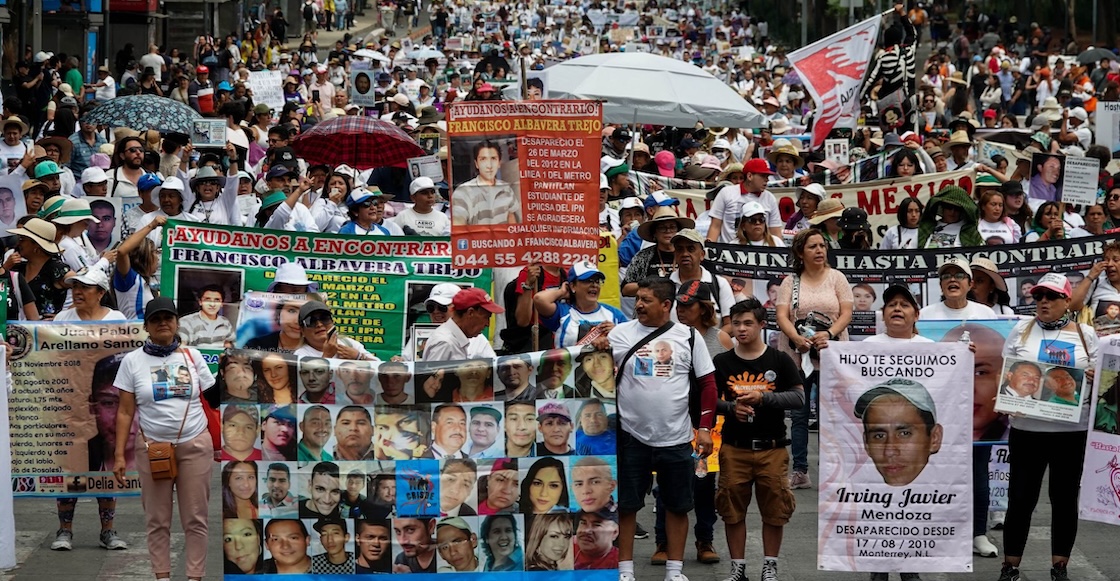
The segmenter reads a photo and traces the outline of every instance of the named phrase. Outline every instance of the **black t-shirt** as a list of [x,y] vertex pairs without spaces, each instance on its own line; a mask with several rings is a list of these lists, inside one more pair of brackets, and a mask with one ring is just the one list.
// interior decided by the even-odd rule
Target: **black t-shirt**
[[[27,281],[35,297],[35,301],[41,316],[45,317],[62,312],[68,289],[55,287],[55,283],[62,283],[66,275],[70,270],[58,256],[52,256],[42,268],[36,277]],[[20,278],[25,278],[27,263],[23,263],[13,268],[20,273]]]
[[33,303],[36,301],[35,294],[23,276],[18,274],[16,275],[19,285],[19,294],[18,298],[12,283],[12,275],[9,273],[0,280],[0,285],[8,289],[7,302],[7,320],[11,322],[15,322],[22,319],[22,305]]
[[[790,390],[801,383],[800,375],[792,359],[788,355],[768,346],[763,354],[753,360],[745,360],[738,356],[734,350],[720,354],[713,358],[716,384],[720,399],[734,402],[737,396],[752,391],[763,391],[778,392]],[[775,407],[757,406],[754,421],[747,423],[738,421],[733,415],[725,417],[722,433],[723,444],[739,446],[738,442],[744,442],[753,439],[783,439],[786,434],[784,410]]]

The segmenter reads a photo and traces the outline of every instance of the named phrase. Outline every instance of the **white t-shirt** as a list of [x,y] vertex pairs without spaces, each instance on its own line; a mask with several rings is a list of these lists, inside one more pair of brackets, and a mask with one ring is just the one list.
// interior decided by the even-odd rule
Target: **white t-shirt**
[[[749,201],[755,201],[761,204],[766,210],[767,226],[780,228],[784,225],[776,198],[768,190],[764,190],[758,194],[742,193],[741,185],[732,184],[721,189],[713,201],[709,211],[710,218],[723,220],[718,242],[724,243],[733,243],[737,241],[735,230],[736,222],[741,216],[742,206]],[[705,231],[700,235],[706,235]]]
[[[54,317],[53,321],[57,322],[70,321],[82,321],[75,308],[70,308],[60,312]],[[100,319],[102,321],[123,321],[127,320],[124,314],[117,310],[110,309],[107,314]]]
[[406,226],[415,231],[417,235],[426,236],[450,236],[450,220],[444,213],[432,210],[426,214],[417,213],[413,208],[407,208],[390,220],[402,229]]
[[16,146],[10,146],[0,140],[0,164],[6,175],[7,170],[18,165],[26,153],[28,146],[21,141]]
[[[1099,344],[1098,336],[1092,327],[1082,324],[1080,335],[1074,330],[1046,331],[1037,325],[1034,318],[1021,321],[1010,332],[1004,344],[1003,357],[1030,360],[1045,364],[1056,364],[1084,369],[1088,369],[1095,365]],[[1079,423],[1055,422],[1023,417],[1011,417],[1011,426],[1017,429],[1039,432],[1060,432],[1083,431],[1088,430],[1089,410],[1086,405],[1082,411]],[[1080,393],[1083,402],[1089,394]],[[1027,338],[1023,339],[1023,333],[1027,333]],[[1085,338],[1083,345],[1081,335]]]
[[[703,377],[715,371],[703,337],[696,333],[693,343],[693,350],[689,351],[689,338],[696,330],[678,323],[673,325],[671,329],[640,348],[629,358],[621,372],[622,388],[618,390],[618,410],[623,428],[640,442],[650,447],[667,447],[691,442],[693,435],[688,409],[690,385],[689,368],[693,369],[696,377]],[[632,321],[615,326],[608,335],[616,365],[634,345],[656,330],[637,321]],[[658,363],[665,358],[668,363]]]
[[884,333],[880,333],[863,339],[863,342],[880,343],[933,343],[933,340],[919,335],[915,335],[909,338],[903,339],[892,337]]
[[904,228],[900,226],[891,226],[886,232],[880,246],[881,249],[913,249],[917,248],[918,232],[917,228]]
[[1017,225],[1013,227],[1006,222],[991,222],[981,219],[978,223],[978,230],[982,238],[985,242],[994,237],[1000,238],[1004,244],[1014,244],[1019,240],[1021,233]]
[[[150,356],[141,349],[130,352],[123,358],[113,385],[119,389],[135,395],[140,425],[146,437],[151,441],[178,443],[189,441],[207,430],[207,419],[202,409],[201,392],[214,385],[215,379],[198,349],[184,348],[165,358]],[[181,367],[186,367],[190,372],[190,384],[176,382]],[[184,425],[179,436],[180,424]],[[184,413],[187,419],[183,424]]]
[[154,73],[155,81],[158,83],[162,82],[162,67],[165,66],[165,62],[162,56],[158,54],[154,54],[149,52],[140,58],[139,61],[141,69],[152,68]]
[[108,75],[99,81],[100,83],[104,83],[104,86],[95,88],[95,99],[100,102],[110,100],[116,97],[116,82],[111,75]]
[[941,302],[927,306],[921,309],[919,319],[924,320],[980,320],[993,319],[998,318],[996,314],[990,307],[970,300],[964,309],[955,309],[947,307],[945,303]]
[[925,248],[930,249],[941,248],[960,247],[960,234],[963,222],[958,222],[951,224],[945,224],[939,221],[934,231],[927,240]]

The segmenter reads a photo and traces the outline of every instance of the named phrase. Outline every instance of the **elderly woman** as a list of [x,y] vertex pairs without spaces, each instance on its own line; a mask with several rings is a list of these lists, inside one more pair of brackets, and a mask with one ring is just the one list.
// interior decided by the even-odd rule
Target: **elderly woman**
[[102,305],[101,302],[109,289],[109,281],[103,270],[97,269],[85,269],[67,278],[66,282],[72,285],[72,294],[73,306],[61,312],[55,317],[54,321],[106,321],[113,320],[122,321],[126,320],[126,316],[119,311]]
[[[186,539],[185,567],[188,580],[200,580],[204,577],[208,537],[208,509],[211,475],[214,463],[214,449],[201,399],[205,390],[211,405],[217,407],[218,401],[214,378],[199,350],[181,347],[178,337],[179,315],[173,300],[161,296],[145,305],[144,326],[149,336],[143,347],[129,353],[123,359],[114,384],[121,391],[116,423],[115,477],[118,485],[124,486],[126,466],[125,448],[135,415],[141,426],[141,436],[146,443],[167,442],[173,446],[178,475],[173,478],[154,478],[147,454],[138,454],[136,460],[147,527],[147,543],[152,569],[156,579],[169,579],[171,570],[171,542],[170,533],[173,505],[177,504]],[[172,370],[183,367],[188,370],[188,381],[180,384]],[[166,376],[168,381],[155,381]]]
[[[1052,514],[1050,527],[1051,563],[1051,580],[1068,580],[1067,566],[1076,539],[1078,524],[1078,498],[1088,426],[1088,413],[1082,413],[1078,423],[1057,422],[1025,417],[1012,417],[1008,443],[1010,451],[1010,477],[1008,491],[1008,506],[1004,528],[1005,557],[1000,579],[1016,579],[1031,527],[1031,520],[1042,488],[1044,475],[1049,470],[1048,489]],[[1036,305],[1036,317],[1019,322],[1008,335],[1003,352],[1005,358],[1023,359],[1044,364],[1055,364],[1080,370],[1092,384],[1099,341],[1092,327],[1078,323],[1069,309],[1073,292],[1067,277],[1056,273],[1047,273],[1030,290]],[[1086,401],[1089,394],[1087,390],[1079,396],[1081,401]]]
[[[776,311],[778,325],[787,340],[779,340],[779,349],[792,357],[804,376],[803,385],[809,386],[817,384],[819,365],[818,350],[827,348],[830,340],[847,340],[847,328],[852,316],[854,300],[851,287],[843,273],[828,264],[828,245],[819,229],[802,230],[794,237],[791,248],[791,257],[794,273],[784,279],[779,290]],[[792,434],[793,471],[790,478],[791,488],[811,488],[812,484],[808,474],[808,422],[812,398],[807,396],[804,408],[793,412]],[[798,326],[808,324],[806,320],[810,312],[823,313],[828,319],[819,323],[827,328],[818,328],[812,337],[804,336]]]
[[672,207],[662,207],[657,210],[652,219],[645,222],[638,227],[638,236],[644,241],[654,243],[635,254],[627,269],[622,285],[622,295],[627,296],[636,296],[639,281],[649,278],[665,278],[670,276],[676,268],[673,238],[681,230],[695,227],[695,222],[691,218],[679,217]]
[[798,188],[798,197],[796,202],[798,209],[786,222],[785,228],[796,232],[810,227],[809,221],[815,213],[820,203],[827,197],[827,193],[822,185],[813,183]]

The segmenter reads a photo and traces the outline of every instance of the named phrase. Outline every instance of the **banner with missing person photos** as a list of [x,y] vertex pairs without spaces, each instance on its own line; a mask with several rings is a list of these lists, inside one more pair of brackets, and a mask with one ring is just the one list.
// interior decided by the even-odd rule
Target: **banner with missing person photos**
[[1092,394],[1088,401],[1089,427],[1079,501],[1079,515],[1081,519],[1115,525],[1120,524],[1120,425],[1118,421],[1120,405],[1120,336],[1101,339]]
[[[854,300],[854,310],[848,330],[852,340],[858,340],[876,334],[876,317],[883,307],[882,292],[892,284],[906,284],[921,306],[937,304],[943,295],[936,269],[950,258],[988,258],[998,267],[1009,297],[1010,307],[1019,315],[1031,315],[1035,310],[1030,290],[1043,274],[1054,271],[1065,274],[1075,288],[1085,277],[1094,263],[1100,260],[1103,248],[1116,237],[1106,235],[1024,245],[1003,245],[933,250],[828,250],[828,259],[831,265],[843,272],[852,288]],[[791,272],[791,249],[708,243],[706,250],[709,263],[717,273],[727,278],[735,292],[759,297],[772,314],[781,280]],[[1112,324],[1106,315],[1109,307],[1120,303],[1102,299],[1095,304],[1096,316],[1103,334],[1116,332],[1120,327]],[[770,314],[771,329],[778,329]]]
[[122,488],[114,479],[118,393],[113,384],[123,356],[143,345],[147,335],[140,322],[9,322],[6,335],[7,347],[11,352],[9,367],[12,375],[12,393],[8,396],[12,489],[15,496],[56,497],[93,497],[138,495],[140,486],[134,463],[135,438],[139,423],[135,421],[126,448],[126,485]]
[[222,543],[226,578],[244,579],[259,575],[292,574],[318,580],[320,575],[409,574],[420,580],[432,574],[459,573],[485,578],[611,581],[617,580],[617,465],[615,453],[615,387],[611,354],[571,348],[485,359],[438,362],[355,361],[237,349],[221,354],[217,376],[222,400],[221,495],[222,535],[243,541]]
[[818,567],[823,570],[871,572],[970,572],[972,568],[972,470],[960,470],[961,458],[971,457],[973,354],[960,342],[926,344],[918,354],[909,343],[868,343],[835,342],[821,352],[819,532]]
[[[401,354],[413,324],[431,322],[431,316],[425,309],[425,302],[433,287],[443,281],[491,290],[490,270],[452,268],[450,240],[446,238],[416,237],[360,237],[316,233],[279,231],[172,221],[164,227],[161,269],[161,294],[177,301],[184,329],[188,331],[185,343],[208,351],[208,363],[215,364],[218,350],[236,345],[236,326],[242,311],[264,308],[264,297],[253,297],[249,291],[272,292],[279,278],[304,278],[302,290],[276,290],[280,292],[309,292],[330,306],[335,330],[384,360]],[[298,305],[295,316],[288,322],[277,309],[260,334],[279,333],[286,322],[297,326],[290,340],[298,344]],[[304,272],[296,272],[285,266],[290,262],[298,263]]]

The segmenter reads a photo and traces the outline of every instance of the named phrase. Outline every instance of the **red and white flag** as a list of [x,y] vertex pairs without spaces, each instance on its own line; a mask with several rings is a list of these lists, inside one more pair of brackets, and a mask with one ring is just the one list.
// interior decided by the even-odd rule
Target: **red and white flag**
[[816,118],[813,126],[812,149],[820,148],[833,128],[855,128],[860,109],[859,96],[863,81],[874,54],[881,18],[876,16],[832,35],[796,51],[789,53],[788,57],[817,106]]

